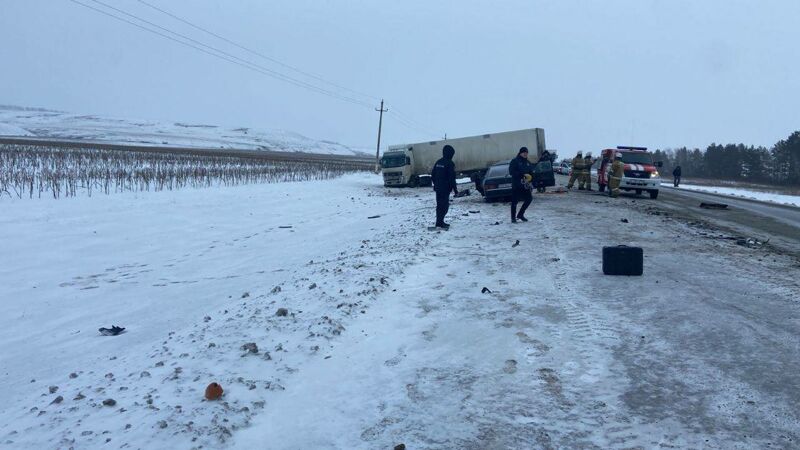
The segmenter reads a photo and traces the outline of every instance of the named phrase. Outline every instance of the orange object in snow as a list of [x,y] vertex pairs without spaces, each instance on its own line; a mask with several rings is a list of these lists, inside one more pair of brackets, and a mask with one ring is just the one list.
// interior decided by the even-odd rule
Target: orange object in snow
[[208,400],[216,400],[220,398],[223,394],[223,388],[217,382],[211,382],[207,387],[205,391],[205,398]]

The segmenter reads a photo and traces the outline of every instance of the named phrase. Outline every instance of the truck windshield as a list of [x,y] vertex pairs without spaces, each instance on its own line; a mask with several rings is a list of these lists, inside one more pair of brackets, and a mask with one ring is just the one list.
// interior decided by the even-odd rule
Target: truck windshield
[[623,162],[627,164],[643,164],[652,165],[653,161],[652,154],[644,152],[622,152],[622,158]]
[[405,155],[388,155],[383,157],[381,161],[382,167],[387,168],[392,168],[401,167],[406,165],[406,159]]

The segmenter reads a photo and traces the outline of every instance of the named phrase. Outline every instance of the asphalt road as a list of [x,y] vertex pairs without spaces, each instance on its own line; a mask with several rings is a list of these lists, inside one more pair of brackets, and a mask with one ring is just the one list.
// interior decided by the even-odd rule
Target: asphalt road
[[[762,241],[769,240],[770,244],[789,252],[800,254],[800,208],[727,196],[663,187],[657,201],[662,206],[686,217],[705,221],[746,237],[752,237]],[[704,202],[724,203],[728,205],[727,209],[721,210],[704,209],[699,206]]]
[[[772,203],[740,198],[717,194],[691,191],[662,186],[658,199],[652,200],[645,196],[636,196],[632,193],[622,191],[621,198],[639,198],[655,207],[669,211],[672,215],[688,221],[698,221],[707,223],[732,234],[746,238],[754,238],[763,242],[768,240],[769,244],[782,251],[800,257],[800,208]],[[727,209],[717,210],[700,208],[700,203],[723,203],[728,205]],[[566,185],[567,177],[557,176],[560,185]]]

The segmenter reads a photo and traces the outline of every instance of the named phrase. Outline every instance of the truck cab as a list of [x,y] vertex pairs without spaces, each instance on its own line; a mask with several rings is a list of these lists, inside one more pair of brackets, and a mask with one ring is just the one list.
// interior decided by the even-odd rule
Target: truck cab
[[412,174],[414,161],[413,160],[414,156],[410,146],[402,145],[398,145],[389,147],[380,160],[384,185],[388,187],[392,187],[409,186],[414,187],[431,182],[429,177],[419,177]]
[[619,189],[627,191],[633,191],[638,195],[645,191],[647,191],[652,199],[657,199],[661,183],[661,179],[658,170],[664,164],[660,161],[654,161],[653,154],[644,147],[627,147],[619,146],[613,152],[621,154],[624,165],[624,175],[621,180]]

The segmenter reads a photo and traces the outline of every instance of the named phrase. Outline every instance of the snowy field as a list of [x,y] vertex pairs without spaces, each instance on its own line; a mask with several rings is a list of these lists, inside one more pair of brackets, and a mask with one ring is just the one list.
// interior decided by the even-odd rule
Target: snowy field
[[[751,199],[767,202],[775,203],[800,207],[800,196],[758,191],[750,189],[712,186],[706,186],[686,184],[681,184],[678,189],[683,189],[695,191],[706,192]],[[662,183],[662,187],[673,188],[671,182],[667,183],[666,181]]]
[[170,123],[75,114],[41,109],[0,105],[0,136],[20,136],[110,142],[142,145],[217,148],[258,149],[293,152],[306,152],[341,155],[364,155],[362,151],[335,142],[315,140],[290,131],[280,130],[265,130],[250,128],[227,128],[210,124]]
[[[408,449],[569,448],[796,448],[800,433],[800,347],[800,289],[796,275],[800,261],[764,248],[743,248],[708,226],[676,220],[653,201],[578,193],[536,195],[527,223],[509,224],[507,203],[484,204],[476,195],[453,200],[450,232],[427,231],[433,220],[433,193],[427,189],[384,190],[377,175],[359,174],[330,181],[260,185],[52,200],[2,200],[0,290],[5,313],[0,318],[0,381],[9,388],[0,410],[0,444],[12,448],[310,448],[377,449],[404,443]],[[600,270],[600,247],[625,243],[645,247],[644,277],[604,277]],[[203,390],[213,380],[226,390],[222,401],[204,401]],[[117,337],[101,337],[96,328],[117,324],[128,329]]]

